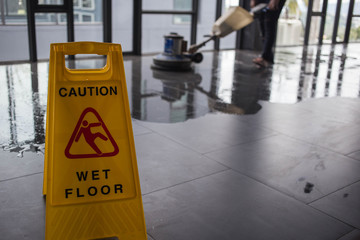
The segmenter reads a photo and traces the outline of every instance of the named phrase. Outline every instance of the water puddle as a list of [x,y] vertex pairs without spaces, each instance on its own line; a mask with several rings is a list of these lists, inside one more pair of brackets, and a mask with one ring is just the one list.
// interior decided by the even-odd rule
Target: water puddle
[[8,145],[4,144],[0,146],[3,150],[3,151],[19,153],[17,155],[17,157],[23,157],[25,152],[31,152],[44,155],[45,153],[45,144],[37,144],[29,143],[31,144],[15,145],[12,144]]
[[[268,101],[273,103],[292,104],[312,98],[319,98],[340,96],[345,97],[359,98],[360,88],[360,76],[359,67],[360,51],[359,44],[346,45],[279,48],[276,54],[276,64],[270,69],[260,69],[252,64],[252,59],[257,55],[253,52],[247,51],[234,51],[204,52],[204,60],[200,64],[196,64],[190,72],[172,72],[155,70],[151,69],[152,56],[134,57],[125,58],[124,64],[126,77],[130,109],[133,118],[143,121],[166,123],[176,123],[199,117],[212,112],[222,112],[232,114],[255,114],[261,110],[261,101]],[[6,151],[19,153],[19,158],[28,152],[44,154],[45,126],[47,100],[48,63],[44,62],[26,64],[0,65],[0,101],[0,146]],[[81,66],[85,65],[96,66],[103,63],[103,59],[77,60],[77,65]]]

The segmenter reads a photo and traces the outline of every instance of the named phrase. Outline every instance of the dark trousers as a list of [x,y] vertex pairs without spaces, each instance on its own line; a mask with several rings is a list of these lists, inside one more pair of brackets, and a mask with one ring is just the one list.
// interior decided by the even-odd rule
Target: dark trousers
[[264,12],[259,16],[260,24],[263,40],[263,50],[261,56],[264,59],[269,62],[273,63],[274,61],[274,55],[273,48],[275,43],[276,37],[276,33],[278,20],[282,9],[284,5],[286,0],[280,0],[277,10],[268,10]]

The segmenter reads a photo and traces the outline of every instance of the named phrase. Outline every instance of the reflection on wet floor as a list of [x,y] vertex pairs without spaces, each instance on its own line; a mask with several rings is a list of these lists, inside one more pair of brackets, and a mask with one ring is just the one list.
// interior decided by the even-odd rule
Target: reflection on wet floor
[[[134,57],[125,57],[125,69],[131,113],[133,118],[145,121],[175,123],[202,116],[210,112],[218,111],[234,114],[255,114],[261,110],[261,101],[267,101],[277,103],[293,104],[306,99],[338,96],[358,98],[360,87],[360,44],[351,44],[347,45],[335,45],[277,48],[276,63],[271,69],[260,69],[253,65],[251,60],[257,55],[253,52],[232,50],[216,52],[204,52],[204,59],[202,63],[195,65],[191,72],[168,72],[151,69],[152,56]],[[0,133],[0,145],[6,150],[20,152],[26,151],[43,152],[43,146],[45,134],[48,70],[48,62],[38,62],[40,63],[4,65],[0,66]],[[75,68],[98,68],[104,65],[104,59],[76,60],[68,66]]]

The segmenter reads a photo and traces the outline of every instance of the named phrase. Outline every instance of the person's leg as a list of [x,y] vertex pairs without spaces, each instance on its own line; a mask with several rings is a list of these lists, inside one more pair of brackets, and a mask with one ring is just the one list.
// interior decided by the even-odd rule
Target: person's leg
[[260,27],[260,30],[262,42],[264,42],[265,32],[265,24],[264,26],[265,18],[265,13],[263,12],[261,13],[260,13],[258,18]]
[[285,2],[285,0],[281,0],[279,3],[278,9],[274,11],[272,11],[268,10],[265,15],[264,24],[264,40],[262,56],[263,59],[270,63],[274,63],[274,56],[273,49],[275,42],[277,25],[280,14]]
[[[263,46],[264,46],[265,36],[265,12],[261,12],[258,16],[258,20],[260,29],[260,35]],[[255,64],[262,65],[263,59],[260,54],[260,56],[258,57],[253,59],[253,61]]]
[[261,55],[263,59],[271,63],[273,63],[274,58],[273,53],[273,47],[275,42],[276,34],[276,29],[277,19],[274,18],[274,15],[272,11],[270,13],[270,11],[265,15],[264,28],[265,30],[263,48],[262,55]]

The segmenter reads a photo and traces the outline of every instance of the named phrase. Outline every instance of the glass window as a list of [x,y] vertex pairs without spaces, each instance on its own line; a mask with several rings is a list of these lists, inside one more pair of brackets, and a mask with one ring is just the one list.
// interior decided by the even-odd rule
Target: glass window
[[313,9],[312,7],[313,12],[320,12],[322,11],[323,3],[324,0],[314,0],[313,3]]
[[[74,23],[97,23],[102,22],[102,0],[73,0],[74,4]],[[26,0],[4,0],[3,11],[0,11],[5,15],[0,17],[0,24],[27,24],[26,13]],[[66,14],[62,13],[61,14],[49,13],[36,13],[35,16],[37,24],[62,24],[66,22]],[[59,5],[63,4],[63,0],[39,0],[39,5],[47,5],[52,4]],[[4,22],[1,20],[5,20]]]
[[356,15],[360,15],[360,1],[355,1],[354,9],[353,14]]
[[3,18],[5,17],[3,13],[4,9],[3,10],[4,7],[2,3],[0,1],[0,25],[4,24],[4,22]]
[[[58,14],[58,23],[64,23],[64,25],[67,21],[67,17],[65,13],[60,13],[62,14]],[[80,14],[75,12],[74,13],[74,21],[75,23],[80,22],[81,22],[80,18]]]
[[97,23],[102,22],[102,0],[74,0],[74,19],[75,23]]
[[84,9],[89,10],[93,10],[95,9],[95,5],[94,0],[82,0],[81,8],[82,7]]
[[[302,0],[287,0],[282,10],[278,25],[276,43],[277,46],[281,46],[301,45],[303,42],[305,26],[306,26],[307,8],[308,1]],[[318,6],[317,9],[321,9],[320,5],[323,0],[315,0],[313,6]],[[311,25],[315,24],[317,28],[317,23],[312,22]]]
[[170,0],[142,0],[142,6],[143,10],[154,10],[158,11],[165,10],[174,10],[174,2]]
[[93,22],[94,16],[93,14],[83,14],[82,17],[82,22]]
[[112,39],[114,43],[121,43],[123,51],[132,51],[133,47],[133,36],[132,38],[133,30],[133,5],[132,1],[113,1],[112,6],[112,11],[113,25],[112,29],[113,39]]
[[175,32],[184,37],[184,41],[188,41],[188,46],[190,41],[190,24],[176,25],[172,24],[171,20],[173,16],[168,14],[143,14],[142,41],[142,53],[149,53],[162,52],[164,49],[164,36],[171,32]]
[[326,16],[325,28],[324,30],[323,43],[330,43],[332,42],[332,38],[334,25],[335,20],[336,8],[337,1],[330,1],[328,4]]
[[[202,1],[200,1],[199,10],[199,15],[197,27],[197,43],[199,43],[207,39],[208,38],[203,36],[211,34],[213,24],[214,24],[215,20],[216,4],[216,0],[206,0],[206,2]],[[209,49],[207,50],[213,49],[214,45],[213,41],[210,41],[203,47],[200,49],[202,50]]]
[[[192,0],[174,0],[174,10],[187,11],[191,11],[192,9]],[[176,24],[187,24],[191,22],[191,15],[174,15],[173,18],[173,23]]]
[[352,23],[350,32],[349,41],[352,42],[360,42],[360,19],[359,17],[355,17],[353,18],[352,19]]
[[346,27],[346,23],[348,14],[349,6],[349,0],[343,0],[341,6],[340,15],[339,24],[337,32],[336,40],[337,42],[341,42],[344,41],[345,31]]
[[173,19],[173,23],[176,24],[187,24],[191,22],[191,15],[174,15]]
[[[74,3],[74,13],[75,29],[76,27],[75,34],[75,41],[103,41],[103,28],[101,23],[103,22],[102,15],[102,0],[75,0]],[[112,8],[116,9],[112,16],[119,15],[119,10],[114,2],[119,2],[114,0]],[[92,24],[91,28],[82,25],[88,25]],[[114,25],[118,22],[114,20]],[[119,23],[122,24],[121,20]]]
[[[337,0],[329,0],[328,5],[326,21],[324,38],[324,42],[331,42],[333,30],[333,24],[335,20],[335,14],[337,6]],[[346,26],[349,8],[350,0],[343,0],[340,7],[340,14],[339,25],[337,31],[336,42],[340,42],[344,41],[345,33]],[[360,17],[353,17],[350,32],[349,41],[359,41],[360,21]],[[360,1],[355,1],[353,13],[355,15],[360,13]]]
[[[60,14],[50,13],[36,13],[35,16],[35,20],[36,24],[43,23],[50,23],[57,24],[58,22],[57,15],[61,15]],[[65,16],[65,20],[66,22],[66,18]]]
[[[66,23],[67,22],[67,18],[66,14],[62,13],[60,14],[58,14],[58,19],[59,23]],[[75,21],[75,15],[74,17],[74,23]]]
[[64,0],[38,0],[39,5],[62,5],[64,4]]
[[321,17],[316,17],[318,16],[311,18],[311,23],[309,37],[309,44],[317,44],[319,41],[319,35],[320,29]]
[[80,8],[81,6],[81,0],[73,0],[73,4],[74,8]]
[[225,8],[223,9],[223,13],[229,9],[230,7],[239,6],[239,0],[225,0]]
[[173,19],[173,23],[176,24],[187,24],[191,22],[191,15],[174,15]]
[[192,0],[174,0],[174,8],[175,10],[179,10],[190,11],[192,8]]
[[12,0],[5,0],[4,12],[5,18],[5,23],[8,24],[25,24],[26,22],[26,0],[20,0],[16,1]]

